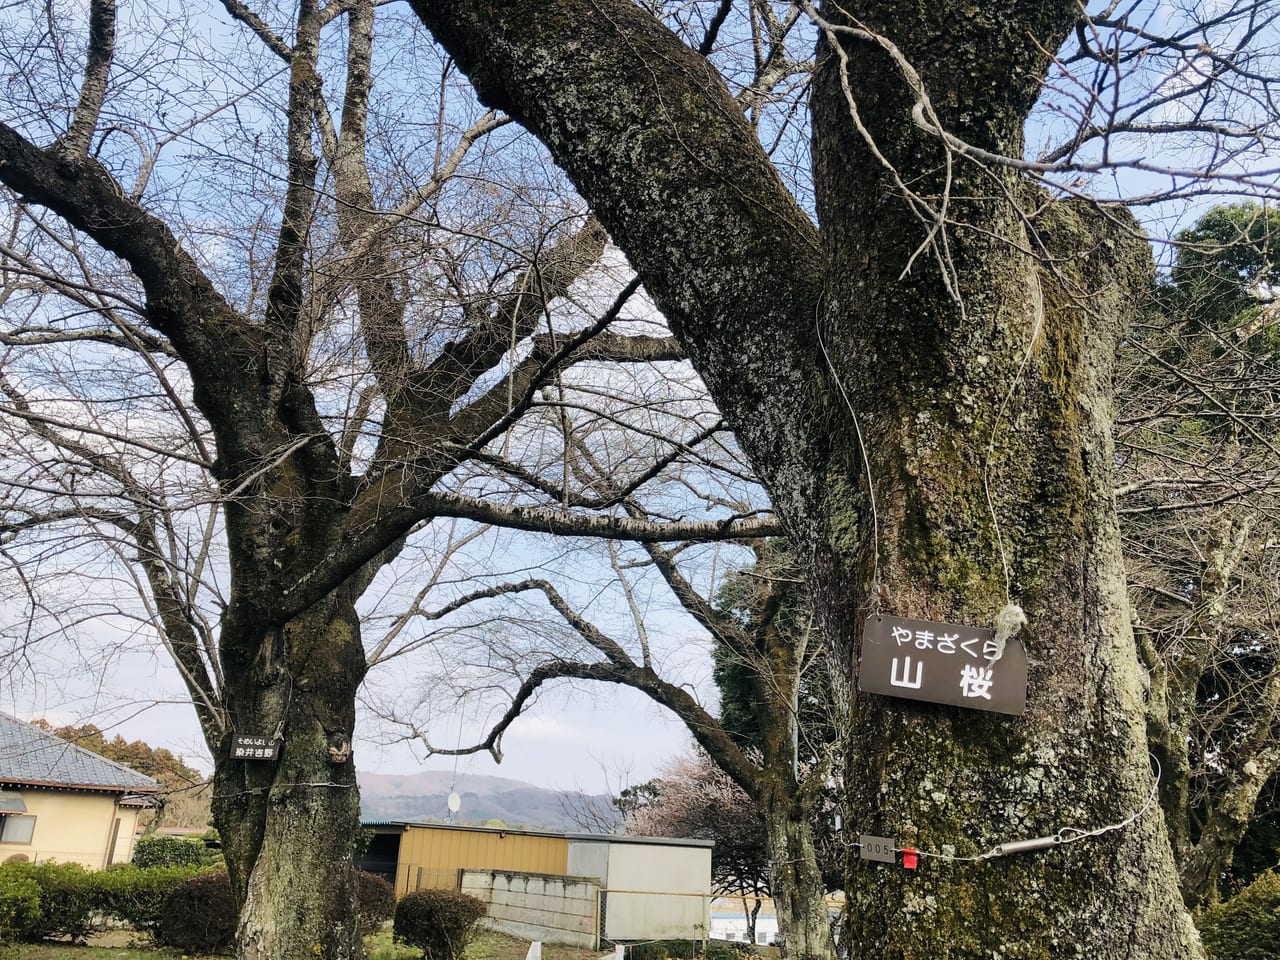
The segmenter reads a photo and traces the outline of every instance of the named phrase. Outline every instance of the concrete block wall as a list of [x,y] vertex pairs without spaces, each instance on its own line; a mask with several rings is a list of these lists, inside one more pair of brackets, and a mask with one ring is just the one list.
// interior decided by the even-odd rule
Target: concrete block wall
[[598,948],[598,931],[599,883],[594,879],[497,870],[462,870],[461,890],[488,903],[488,914],[482,924],[489,929],[527,939],[594,949]]

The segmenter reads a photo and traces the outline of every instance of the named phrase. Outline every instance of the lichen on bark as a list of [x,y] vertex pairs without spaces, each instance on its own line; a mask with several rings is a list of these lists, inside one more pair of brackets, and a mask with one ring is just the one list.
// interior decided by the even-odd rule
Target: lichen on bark
[[[934,850],[979,851],[1002,841],[1118,822],[1143,804],[1150,788],[1138,678],[1110,497],[1108,378],[1118,328],[1141,289],[1140,241],[1084,209],[1053,204],[1038,218],[1017,174],[945,157],[941,143],[911,121],[914,93],[882,46],[843,35],[848,61],[822,40],[812,87],[814,183],[820,227],[815,233],[777,181],[718,80],[683,44],[627,0],[530,0],[497,6],[475,0],[438,0],[414,8],[489,100],[511,111],[549,147],[630,259],[686,347],[783,517],[807,572],[825,639],[852,669],[860,618],[872,609],[954,622],[987,623],[1011,596],[1027,610],[1031,682],[1027,715],[1015,720],[860,695],[853,709],[845,829],[889,834]],[[1053,851],[978,863],[929,860],[914,874],[850,858],[847,886],[852,957],[1195,957],[1197,937],[1179,903],[1161,820],[1148,814],[1123,830]],[[945,128],[982,149],[1021,156],[1023,125],[1050,59],[1079,12],[1068,0],[1005,0],[990,6],[858,1],[821,7],[827,20],[886,34],[917,68]],[[946,250],[926,244],[942,197],[946,196]],[[852,122],[840,72],[847,61],[863,129]]]

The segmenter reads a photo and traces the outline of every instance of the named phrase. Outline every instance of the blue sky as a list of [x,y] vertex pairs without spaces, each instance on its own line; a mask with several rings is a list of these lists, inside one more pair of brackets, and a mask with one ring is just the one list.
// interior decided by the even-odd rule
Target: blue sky
[[[276,61],[241,56],[249,40],[215,7],[193,13],[184,28],[174,7],[164,41],[129,40],[121,43],[120,98],[108,106],[157,107],[146,118],[148,136],[176,138],[155,172],[150,202],[184,220],[194,243],[207,242],[206,259],[228,265],[219,278],[236,302],[249,281],[237,272],[213,216],[248,216],[254,211],[229,213],[217,176],[239,176],[267,195],[278,185],[279,165],[269,146],[260,153],[237,151],[233,136],[266,143],[279,133],[273,110],[285,82]],[[143,739],[199,760],[204,753],[190,707],[181,703],[180,685],[154,641],[141,636],[136,622],[108,618],[78,626],[90,641],[81,653],[60,644],[32,653],[34,670],[0,678],[0,708],[27,718],[43,715],[57,722],[93,722],[131,739]],[[621,779],[641,781],[688,742],[684,729],[638,695],[610,687],[590,693],[564,683],[544,696],[532,713],[514,726],[505,739],[506,761],[498,768],[484,754],[458,760],[458,770],[509,776],[547,786],[618,789]],[[420,93],[433,71],[443,68],[438,51],[423,44],[419,34],[401,34],[379,64],[385,132],[397,123],[417,130],[432,106]],[[1122,168],[1090,176],[1093,193],[1110,197],[1140,194],[1181,178],[1122,167],[1136,162],[1187,170],[1201,162],[1191,141],[1134,138],[1116,144],[1110,155]],[[710,702],[709,663],[694,641],[698,632],[650,588],[652,631],[681,662],[679,674]],[[630,630],[618,591],[602,585],[598,550],[594,560],[583,554],[580,569],[559,567],[576,601],[589,604],[592,616],[622,633]],[[357,739],[357,764],[364,770],[408,773],[423,766],[420,747],[380,742]],[[1176,205],[1143,207],[1137,212],[1154,232],[1166,234],[1193,221],[1214,200],[1194,196]],[[1134,72],[1134,82],[1157,90],[1195,81],[1203,58],[1189,55]],[[539,150],[512,128],[499,137],[520,150],[512,165],[525,165],[534,175],[531,196],[558,183]],[[797,179],[795,189],[802,202],[810,193],[804,180],[807,143],[792,129],[778,159]],[[458,742],[459,713],[442,697],[429,717],[432,738],[442,747]],[[1028,131],[1029,156],[1059,132],[1052,113],[1042,110]],[[103,156],[127,174],[136,163],[128,138],[112,135]],[[387,680],[374,675],[373,684],[429,684],[416,670],[389,663]],[[200,127],[201,137],[180,133],[206,106],[237,100],[234,110],[220,112]],[[406,179],[430,167],[426,141],[402,157]],[[475,705],[461,714],[463,740],[476,737],[485,708]],[[1156,29],[1178,14],[1173,4],[1142,3]],[[464,94],[457,99],[457,125],[475,115],[479,108]],[[1237,23],[1206,39],[1226,49],[1241,29]],[[62,115],[54,110],[46,130],[38,118],[29,121],[42,137],[57,127]],[[0,611],[7,623],[20,621],[20,603],[15,601]],[[797,56],[812,48],[812,31],[798,31]],[[51,66],[30,88],[34,98],[55,72]],[[1212,0],[1200,5],[1210,13],[1230,8],[1228,0]],[[454,761],[438,758],[424,762],[433,769],[453,769]],[[526,563],[518,547],[506,565],[515,570]],[[1257,154],[1241,159],[1239,169],[1264,161]],[[333,102],[341,98],[341,83],[328,91]],[[129,61],[161,69],[126,69]],[[11,109],[40,117],[16,101]],[[252,63],[253,71],[231,69],[237,63]],[[63,9],[82,12],[83,4],[69,3]],[[543,546],[531,546],[530,555],[547,553]],[[243,201],[247,208],[254,202],[251,189]],[[155,56],[166,49],[182,56]]]

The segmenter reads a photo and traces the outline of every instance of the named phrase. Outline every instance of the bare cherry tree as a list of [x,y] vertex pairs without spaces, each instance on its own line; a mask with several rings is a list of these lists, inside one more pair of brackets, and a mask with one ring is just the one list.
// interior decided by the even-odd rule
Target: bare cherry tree
[[1139,649],[1152,675],[1148,700],[1153,749],[1163,766],[1162,798],[1185,901],[1195,909],[1213,903],[1265,785],[1280,771],[1280,734],[1276,710],[1280,689],[1277,497],[1280,493],[1280,450],[1276,445],[1280,380],[1275,347],[1280,321],[1275,304],[1280,223],[1275,213],[1250,204],[1212,209],[1179,238],[1181,245],[1169,279],[1160,286],[1154,307],[1132,334],[1124,350],[1117,434],[1120,467],[1118,495]]
[[[245,955],[351,954],[346,825],[355,814],[348,745],[354,692],[366,665],[356,601],[429,517],[655,541],[775,533],[772,522],[658,520],[596,490],[581,504],[494,442],[559,389],[555,374],[592,344],[602,359],[689,355],[785,525],[814,598],[817,627],[838,662],[853,666],[862,618],[872,610],[978,624],[1015,605],[1026,611],[1032,666],[1029,716],[1016,723],[856,696],[845,782],[853,825],[935,853],[926,879],[849,858],[850,942],[857,955],[992,953],[1074,947],[1095,957],[1196,955],[1160,820],[1138,815],[1152,786],[1113,497],[1110,390],[1113,352],[1152,268],[1134,221],[1089,197],[1110,180],[1137,203],[1223,191],[1275,197],[1275,16],[1267,3],[1085,9],[1064,0],[973,6],[884,2],[775,4],[432,0],[413,7],[452,61],[411,33],[372,48],[372,89],[407,93],[361,116],[362,4],[301,5],[292,23],[228,2],[259,59],[180,18],[118,36],[114,7],[96,2],[74,44],[52,5],[5,34],[12,95],[0,129],[0,178],[16,195],[11,310],[15,357],[49,347],[40,377],[6,361],[19,460],[51,469],[17,470],[11,535],[36,539],[16,574],[81,542],[61,532],[86,523],[103,557],[136,571],[187,677],[220,762],[220,814],[230,826]],[[518,164],[559,185],[539,150],[508,126],[486,132],[454,177],[401,217],[475,126],[499,123],[452,86],[461,69],[487,105],[536,134],[638,273],[676,338],[611,340],[604,331],[626,307],[591,311],[568,331],[553,320],[603,236],[571,201],[500,243],[482,241],[466,213],[551,195],[537,187],[492,191]],[[144,372],[90,424],[67,431],[63,379],[94,364],[87,386],[134,367],[101,359],[113,349]],[[206,508],[201,523],[164,525],[170,504],[132,486],[150,455],[192,471],[171,502]],[[282,759],[269,770],[230,760],[230,730],[287,730]],[[1082,842],[972,866],[972,858],[1013,837],[1063,836]],[[185,406],[182,430],[145,432],[138,410]],[[309,901],[278,912],[297,875],[321,879]],[[341,174],[344,135],[378,163]],[[776,66],[792,96],[757,96],[752,85]],[[354,272],[334,286],[312,267],[351,263],[391,279]],[[203,621],[179,601],[188,582],[209,590]],[[369,209],[407,241],[368,240]],[[182,577],[150,544],[197,558]],[[614,483],[631,494],[652,480],[647,464]],[[583,462],[561,429],[561,477]],[[444,88],[466,105],[424,116]],[[817,38],[817,57],[793,56],[796,36]],[[1003,901],[1012,888],[1025,891],[1013,924]],[[59,507],[70,490],[97,511]],[[1188,164],[1164,143],[1201,147]]]
[[[414,20],[381,10],[374,44],[374,2],[301,3],[291,23],[229,0],[218,10],[135,7],[125,19],[109,0],[88,7],[17,8],[0,44],[13,84],[0,121],[0,181],[7,187],[2,261],[3,519],[14,657],[107,622],[116,639],[157,643],[175,662],[215,760],[213,808],[240,911],[238,949],[242,957],[359,956],[349,872],[358,807],[352,750],[356,692],[385,635],[366,651],[361,625],[367,601],[408,576],[390,566],[459,557],[476,522],[550,533],[660,540],[774,534],[769,517],[738,518],[722,505],[693,522],[630,518],[613,500],[551,500],[537,474],[564,448],[558,380],[569,366],[651,364],[682,355],[672,337],[617,332],[639,284],[599,266],[607,237],[523,133],[475,103],[449,60],[432,49]],[[699,448],[724,432],[717,418],[644,443],[656,456],[642,463],[620,451],[610,465],[626,492],[700,464]],[[237,755],[235,735],[266,736],[274,757]]]

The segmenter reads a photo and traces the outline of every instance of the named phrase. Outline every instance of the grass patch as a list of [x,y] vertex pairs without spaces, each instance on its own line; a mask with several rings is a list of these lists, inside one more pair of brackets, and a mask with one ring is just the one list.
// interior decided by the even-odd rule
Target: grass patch
[[422,952],[402,944],[394,944],[391,929],[388,928],[365,938],[365,945],[367,960],[420,960]]
[[0,957],[4,960],[156,960],[160,958],[178,958],[182,955],[176,951],[166,949],[83,946],[56,944],[38,944],[0,947]]
[[[470,943],[465,952],[465,960],[525,960],[530,942],[501,934],[483,932]],[[421,952],[405,945],[393,943],[390,928],[366,938],[365,943],[368,960],[419,960]],[[544,943],[542,950],[543,960],[584,960],[600,956],[603,951],[589,951],[578,948]]]
[[[136,935],[127,931],[114,931],[104,934],[91,936],[89,946],[51,943],[0,946],[0,960],[171,960],[176,960],[184,955],[173,949],[129,945]],[[527,941],[495,933],[482,933],[467,948],[464,960],[525,960],[529,945]],[[421,952],[405,945],[393,943],[390,927],[364,939],[368,960],[419,960]],[[542,952],[544,960],[592,960],[604,952],[544,943]]]
[[[465,960],[525,960],[530,942],[518,938],[490,932],[485,932],[478,936],[468,947],[465,954]],[[542,960],[594,960],[604,954],[605,950],[594,951],[576,947],[544,943],[542,949]]]
[[181,952],[172,949],[133,945],[138,938],[132,931],[116,931],[90,935],[88,945],[81,946],[65,943],[14,944],[0,947],[0,960],[159,960],[182,957]]

